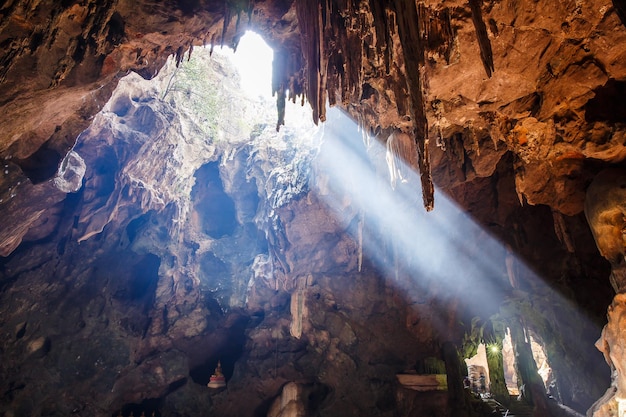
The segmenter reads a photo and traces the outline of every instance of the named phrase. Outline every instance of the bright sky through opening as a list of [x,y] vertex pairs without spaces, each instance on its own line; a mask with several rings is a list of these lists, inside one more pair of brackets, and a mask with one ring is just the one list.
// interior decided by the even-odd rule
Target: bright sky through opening
[[[260,35],[248,30],[241,38],[238,44],[236,52],[229,48],[220,48],[216,50],[228,57],[235,67],[240,76],[241,89],[250,99],[266,101],[275,109],[276,105],[276,97],[272,97],[272,79],[273,51]],[[286,126],[312,125],[312,116],[310,104],[301,105],[299,99],[294,102],[287,100],[286,105]]]
[[272,78],[272,71],[273,51],[265,42],[260,35],[250,31],[247,31],[240,41],[237,47],[237,51],[233,54],[231,49],[224,48],[220,51],[228,55],[239,73],[241,78],[242,89],[252,97],[256,98],[260,96],[264,98],[271,98],[272,94],[271,88]]

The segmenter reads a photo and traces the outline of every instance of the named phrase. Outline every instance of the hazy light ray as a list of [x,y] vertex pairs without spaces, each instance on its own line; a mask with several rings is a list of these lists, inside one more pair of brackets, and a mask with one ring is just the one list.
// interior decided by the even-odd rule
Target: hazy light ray
[[[525,300],[531,303],[534,297],[543,298],[554,305],[546,311],[551,315],[560,310],[558,324],[544,317],[541,311],[536,318],[535,326],[549,326],[545,337],[551,338],[550,330],[557,332],[567,351],[559,347],[551,359],[556,363],[567,364],[571,373],[556,375],[566,389],[580,388],[576,381],[589,378],[588,367],[604,363],[601,353],[590,343],[580,343],[582,336],[587,340],[600,336],[600,328],[572,303],[551,288],[523,261],[519,259],[451,201],[443,192],[436,190],[435,210],[427,213],[422,205],[418,174],[412,171],[408,178],[408,183],[391,190],[387,167],[369,155],[383,156],[385,151],[380,142],[372,141],[366,150],[354,123],[347,129],[348,118],[342,115],[338,127],[333,126],[335,109],[330,109],[324,129],[325,138],[317,160],[322,175],[327,175],[326,186],[319,190],[319,196],[334,212],[337,218],[357,240],[356,220],[362,215],[365,219],[362,228],[363,256],[367,258],[404,293],[408,304],[419,314],[423,309],[442,305],[440,312],[429,316],[430,326],[444,337],[450,326],[446,303],[458,303],[464,318],[467,313],[486,319],[497,313],[503,314],[502,318],[523,319],[524,309],[516,300],[525,293],[516,291],[511,284],[506,264],[509,258],[514,260],[518,276],[531,290]],[[575,392],[571,390],[570,405],[578,401]],[[610,369],[606,366],[607,384]],[[343,131],[353,129],[353,134]],[[512,308],[505,307],[511,301]]]
[[[366,214],[364,230],[364,244],[367,248],[367,254],[380,266],[389,268],[390,258],[395,257],[403,261],[402,265],[412,277],[420,277],[418,283],[426,287],[432,281],[455,289],[461,284],[470,282],[481,287],[486,293],[503,295],[496,281],[487,277],[496,269],[487,263],[471,259],[466,240],[460,238],[463,232],[459,230],[458,221],[451,220],[452,205],[440,196],[438,209],[427,214],[415,197],[420,194],[406,185],[394,190],[390,188],[388,179],[380,175],[356,147],[363,145],[359,143],[353,144],[340,139],[330,138],[325,144],[326,149],[320,154],[320,166],[331,178],[329,190],[326,201],[337,210],[341,210],[340,203],[347,194],[355,206],[363,209]],[[485,307],[486,300],[474,299],[477,308]],[[394,249],[395,254],[385,253],[380,244]],[[326,133],[332,130],[327,125]],[[343,222],[351,222],[349,218]]]
[[[337,117],[343,121],[334,127],[332,114],[338,110],[330,109],[325,128],[325,141],[317,160],[322,172],[329,176],[328,188],[319,195],[335,212],[338,219],[348,227],[358,213],[365,213],[365,223],[363,227],[363,253],[391,278],[395,275],[394,259],[400,260],[400,267],[411,277],[411,283],[398,284],[428,288],[435,284],[442,286],[445,294],[440,294],[440,298],[460,296],[463,303],[477,314],[488,312],[496,313],[503,302],[513,291],[505,264],[506,256],[514,257],[519,276],[539,291],[544,292],[575,311],[570,302],[546,285],[537,274],[459,208],[441,190],[436,193],[435,211],[427,213],[422,206],[418,174],[411,170],[407,184],[401,184],[393,191],[390,186],[386,166],[375,167],[368,153],[384,155],[384,146],[373,140],[367,152],[354,123],[343,115]],[[344,202],[347,195],[353,206],[347,210]],[[345,133],[347,122],[350,126],[355,134]],[[586,327],[597,328],[584,318]],[[477,244],[476,237],[482,239]]]
[[[375,140],[369,141],[367,151],[353,121],[342,115],[343,124],[350,124],[350,133],[334,127],[331,115],[337,109],[329,109],[329,122],[323,125],[328,137],[318,160],[323,172],[329,175],[329,189],[319,193],[321,198],[328,204],[356,239],[357,231],[349,229],[358,213],[365,213],[365,224],[363,228],[363,253],[389,278],[401,278],[395,284],[406,292],[408,301],[418,304],[428,301],[438,304],[457,299],[474,314],[487,318],[497,312],[512,291],[505,262],[508,255],[515,260],[518,275],[540,294],[546,294],[569,313],[559,330],[563,338],[569,340],[570,351],[565,352],[573,363],[593,352],[598,356],[602,355],[593,347],[576,342],[581,328],[599,335],[600,329],[566,299],[546,285],[540,277],[496,239],[484,230],[440,191],[436,190],[435,211],[428,213],[423,210],[419,176],[411,169],[406,169],[408,184],[400,184],[394,192],[390,187],[387,167],[375,167],[370,155],[375,152],[384,155],[385,148]],[[254,55],[247,59],[247,36],[260,37],[254,34],[246,34],[242,39],[235,57],[241,61],[238,65],[244,87],[265,98],[271,98],[271,81],[272,53],[259,46],[252,47]],[[433,326],[446,331],[445,318],[434,315],[429,318]],[[288,112],[287,123],[295,121],[294,114],[305,113],[306,109],[294,105]],[[570,381],[587,378],[582,365],[574,371],[580,374],[566,376]],[[346,195],[351,201],[353,207],[346,207]],[[402,274],[395,274],[396,263]],[[480,248],[476,242],[476,237],[480,237]]]

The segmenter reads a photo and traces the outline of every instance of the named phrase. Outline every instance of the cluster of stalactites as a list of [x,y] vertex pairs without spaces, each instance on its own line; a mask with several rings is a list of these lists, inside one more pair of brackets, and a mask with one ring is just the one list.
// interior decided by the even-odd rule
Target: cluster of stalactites
[[305,94],[304,93],[302,56],[298,53],[285,50],[275,50],[274,53],[272,73],[272,94],[276,95],[278,118],[276,129],[278,131],[285,122],[285,106],[287,98],[295,103],[298,96],[304,105]]
[[[287,89],[292,100],[301,94],[311,104],[313,122],[325,121],[325,108],[327,101],[332,106],[339,102],[346,107],[359,102],[363,93],[365,61],[372,58],[368,54],[370,46],[376,49],[377,73],[367,76],[383,77],[389,74],[393,59],[392,35],[397,33],[401,44],[405,87],[410,91],[408,103],[397,99],[398,115],[405,116],[407,112],[411,119],[412,127],[409,132],[416,144],[418,165],[421,177],[424,204],[428,211],[433,208],[433,189],[428,152],[428,126],[425,111],[423,88],[423,72],[426,37],[431,25],[424,8],[420,11],[413,0],[396,0],[385,5],[377,1],[297,0],[295,4],[301,36],[301,57],[298,53],[277,52],[274,60],[273,90],[277,97],[278,118],[277,129],[284,123],[284,109]],[[304,60],[305,67],[303,72],[301,60]]]
[[[372,0],[296,0],[295,5],[301,37],[300,49],[294,53],[278,51],[274,64],[273,91],[277,94],[278,120],[277,129],[284,123],[286,90],[293,101],[300,95],[310,103],[314,122],[325,121],[325,107],[327,102],[332,106],[340,102],[344,108],[362,105],[364,85],[373,86],[368,81],[374,79],[383,80],[377,89],[388,89],[395,93],[395,101],[400,119],[410,117],[410,127],[395,126],[414,139],[417,155],[417,166],[420,173],[424,205],[428,211],[434,207],[434,194],[428,150],[428,125],[425,102],[425,61],[427,56],[438,55],[449,63],[455,37],[450,10],[446,7],[433,9],[413,0],[394,0],[387,2]],[[494,69],[492,53],[481,11],[481,0],[470,0],[470,9],[480,47],[480,53],[487,75],[491,76]],[[401,51],[401,56],[393,56],[394,51]],[[393,69],[400,73],[390,81],[394,74]]]

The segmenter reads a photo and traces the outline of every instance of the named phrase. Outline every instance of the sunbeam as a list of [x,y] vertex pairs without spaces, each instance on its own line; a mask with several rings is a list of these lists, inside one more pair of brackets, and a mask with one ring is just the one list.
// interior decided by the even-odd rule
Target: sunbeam
[[[409,303],[422,304],[428,299],[436,299],[438,305],[448,306],[459,303],[459,309],[484,319],[500,314],[524,322],[523,308],[533,309],[532,302],[521,309],[516,303],[522,300],[521,292],[531,288],[533,296],[547,297],[556,308],[566,313],[567,319],[560,322],[558,329],[549,328],[549,332],[558,333],[572,344],[570,352],[561,353],[574,363],[581,363],[580,375],[559,375],[564,379],[585,378],[584,371],[589,355],[601,355],[594,347],[579,343],[581,334],[600,336],[600,329],[566,299],[546,284],[536,273],[501,242],[486,231],[439,189],[436,193],[435,209],[428,213],[421,204],[419,175],[407,167],[401,167],[406,177],[392,189],[384,162],[385,148],[374,139],[367,147],[354,122],[337,110],[331,109],[324,133],[324,141],[318,158],[317,183],[322,184],[316,191],[358,242],[362,242],[363,257],[369,260],[404,293]],[[440,326],[440,332],[445,332],[450,323],[443,312],[442,317],[435,316],[433,325]],[[537,312],[547,324],[548,318]],[[523,289],[518,286],[519,280],[524,283]]]
[[[498,263],[493,259],[504,259],[506,249],[474,223],[440,191],[437,196],[437,209],[430,213],[425,212],[418,198],[420,194],[418,177],[412,170],[405,182],[398,184],[395,190],[390,187],[389,180],[380,173],[369,159],[359,135],[345,134],[345,126],[337,127],[329,122],[325,131],[326,139],[319,158],[320,170],[329,176],[328,188],[320,191],[327,203],[346,225],[358,217],[357,221],[362,223],[365,251],[371,260],[392,276],[398,277],[398,270],[413,278],[409,284],[427,288],[433,283],[443,286],[454,296],[462,296],[479,313],[495,312],[505,293],[507,280],[504,263]],[[382,146],[374,141],[371,146],[381,148],[369,150],[371,154],[383,154]],[[351,203],[349,208],[344,207],[346,199]]]

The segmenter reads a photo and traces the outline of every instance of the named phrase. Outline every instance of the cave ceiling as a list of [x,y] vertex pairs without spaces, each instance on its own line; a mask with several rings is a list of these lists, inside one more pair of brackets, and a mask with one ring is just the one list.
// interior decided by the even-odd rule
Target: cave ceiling
[[[404,156],[421,171],[425,207],[433,207],[433,182],[448,190],[473,178],[492,176],[498,161],[508,152],[514,155],[515,185],[521,204],[544,204],[565,215],[581,213],[585,186],[597,165],[616,163],[623,159],[623,133],[618,122],[623,111],[619,102],[625,70],[620,45],[625,34],[616,9],[611,2],[589,3],[564,2],[549,5],[519,2],[388,2],[224,2],[114,2],[93,4],[88,2],[49,3],[11,1],[1,7],[3,56],[0,91],[5,118],[0,153],[27,169],[34,152],[64,155],[109,97],[120,76],[132,71],[151,79],[171,54],[179,59],[200,45],[225,45],[234,47],[247,28],[260,32],[276,52],[272,85],[278,100],[278,125],[284,122],[283,98],[309,102],[314,121],[325,120],[326,103],[346,109],[366,129],[384,139],[393,131],[407,133],[416,145],[413,154]],[[450,169],[457,158],[462,170]]]
[[[419,397],[393,394],[391,380],[406,367],[431,356],[448,356],[442,342],[461,344],[477,323],[457,300],[485,296],[466,281],[441,298],[442,286],[405,289],[410,296],[388,286],[374,264],[362,259],[362,214],[346,199],[339,205],[351,218],[348,227],[332,216],[321,200],[328,192],[324,168],[309,159],[313,152],[272,144],[267,128],[292,139],[303,134],[289,129],[290,111],[285,101],[302,103],[314,125],[323,126],[337,117],[330,107],[350,116],[363,136],[381,145],[390,158],[406,162],[420,178],[410,184],[410,204],[428,216],[450,200],[485,229],[459,237],[473,243],[465,256],[479,258],[493,235],[501,245],[490,253],[503,261],[493,273],[515,289],[501,315],[514,310],[529,317],[526,325],[544,342],[549,360],[561,373],[563,402],[583,413],[610,383],[591,327],[603,325],[613,289],[622,293],[623,231],[623,178],[617,173],[599,176],[597,204],[584,202],[588,186],[604,168],[620,166],[626,156],[626,32],[622,0],[539,2],[527,0],[412,1],[264,0],[79,1],[7,0],[0,5],[0,161],[0,244],[3,314],[0,323],[7,339],[0,352],[13,359],[2,364],[0,413],[14,415],[43,415],[47,411],[101,413],[144,411],[154,405],[194,416],[189,399],[222,415],[281,415],[269,401],[280,394],[319,400],[306,406],[311,415],[343,415],[374,408],[379,415],[420,415]],[[275,100],[271,126],[256,126],[255,133],[232,143],[233,149],[191,138],[215,133],[201,121],[187,121],[151,87],[168,90],[171,72],[188,64],[201,48],[236,47],[246,30],[258,32],[274,50],[272,88]],[[224,394],[203,398],[199,391],[225,350],[225,370],[234,396],[254,393],[254,400],[238,402]],[[590,316],[592,324],[558,341],[555,327],[576,328],[576,315],[559,312],[548,286]],[[580,353],[567,347],[582,338],[591,376],[584,382],[565,377]],[[512,253],[549,282],[547,287],[523,284]],[[608,347],[620,344],[619,327],[607,330],[602,352],[613,371],[622,362]],[[231,111],[247,115],[260,112],[233,91]],[[317,194],[308,189],[299,162],[317,174]],[[211,125],[240,136],[243,126],[217,120]],[[59,383],[67,405],[61,406],[44,384]],[[237,90],[233,80],[206,85],[209,90]],[[398,249],[391,238],[383,258],[389,264]],[[259,285],[228,279],[252,272]],[[271,157],[294,161],[291,169],[273,164]],[[612,312],[616,323],[624,301],[616,298]],[[446,401],[435,395],[429,406],[445,408]],[[83,400],[98,391],[108,392],[87,405]],[[216,57],[213,71],[231,74]],[[82,352],[79,341],[89,338],[94,346]],[[480,334],[500,331],[483,323]],[[442,331],[434,330],[434,322],[446,322]],[[358,379],[354,389],[340,383]],[[38,301],[26,308],[29,293]]]

